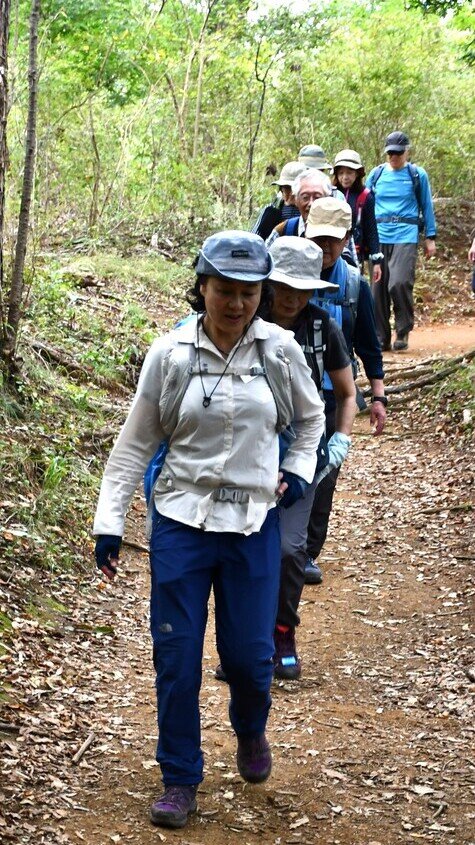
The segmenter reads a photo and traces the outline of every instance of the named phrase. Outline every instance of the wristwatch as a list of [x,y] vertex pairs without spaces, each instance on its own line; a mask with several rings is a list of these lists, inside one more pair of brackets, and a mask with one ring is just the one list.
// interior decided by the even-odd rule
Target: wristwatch
[[388,404],[388,398],[385,396],[372,396],[371,401],[371,403],[377,402],[381,402],[384,406],[385,408]]

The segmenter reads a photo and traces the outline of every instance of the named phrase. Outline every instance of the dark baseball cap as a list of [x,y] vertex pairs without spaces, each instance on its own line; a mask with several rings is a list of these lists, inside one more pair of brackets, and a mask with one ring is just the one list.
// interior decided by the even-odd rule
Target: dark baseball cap
[[392,151],[401,153],[405,151],[409,146],[410,144],[408,136],[404,133],[399,131],[394,131],[387,136],[385,143],[385,153]]

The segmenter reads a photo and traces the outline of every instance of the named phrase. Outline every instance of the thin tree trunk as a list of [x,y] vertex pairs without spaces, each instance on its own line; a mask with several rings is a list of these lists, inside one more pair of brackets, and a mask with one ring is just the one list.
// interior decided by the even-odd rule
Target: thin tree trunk
[[14,358],[21,315],[21,306],[23,290],[23,276],[28,236],[31,201],[33,190],[35,167],[38,82],[38,66],[37,62],[39,17],[40,11],[40,0],[32,0],[30,16],[29,55],[29,96],[24,168],[22,191],[15,255],[9,298],[9,306],[5,340],[3,347],[3,356],[10,374],[14,371]]
[[1,320],[0,331],[0,339],[3,339],[5,332],[5,317],[3,305],[4,301],[4,279],[3,246],[5,200],[5,178],[7,163],[7,144],[6,139],[8,104],[8,45],[10,14],[10,0],[0,0],[0,316]]
[[196,102],[194,128],[194,136],[193,143],[192,160],[196,159],[198,153],[199,133],[201,114],[201,110],[203,87],[203,76],[206,59],[203,47],[201,44],[200,52],[198,76]]

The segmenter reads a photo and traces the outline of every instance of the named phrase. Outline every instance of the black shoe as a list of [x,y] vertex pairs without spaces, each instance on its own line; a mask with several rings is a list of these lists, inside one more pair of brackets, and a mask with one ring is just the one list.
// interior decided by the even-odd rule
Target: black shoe
[[295,629],[290,627],[285,632],[276,627],[274,633],[274,639],[275,651],[273,659],[274,663],[274,676],[279,679],[288,680],[297,680],[301,674],[301,661],[296,651],[295,634]]
[[321,570],[317,563],[315,562],[309,557],[305,565],[305,584],[321,584],[323,579],[323,575]]
[[215,678],[220,681],[228,683],[227,682],[227,677],[220,663],[216,666],[215,673]]
[[397,338],[394,342],[392,347],[393,351],[405,351],[408,347],[408,333],[398,333]]
[[236,760],[239,773],[244,780],[250,783],[261,783],[268,779],[271,772],[272,764],[272,756],[269,744],[264,733],[254,737],[238,737],[238,746]]

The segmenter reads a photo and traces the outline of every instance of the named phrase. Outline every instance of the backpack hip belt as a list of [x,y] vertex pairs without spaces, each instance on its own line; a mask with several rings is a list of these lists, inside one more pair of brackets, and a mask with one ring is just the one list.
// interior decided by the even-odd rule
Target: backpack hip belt
[[388,215],[376,218],[376,223],[402,223],[414,225],[419,225],[419,218],[411,217],[406,217],[394,215]]
[[275,498],[268,498],[240,488],[228,487],[224,487],[214,488],[177,480],[170,475],[166,474],[161,474],[158,478],[155,489],[158,493],[168,493],[176,490],[179,491],[191,492],[201,496],[211,495],[212,501],[226,502],[230,502],[234,504],[246,504],[251,500],[256,503],[270,503],[275,502]]

